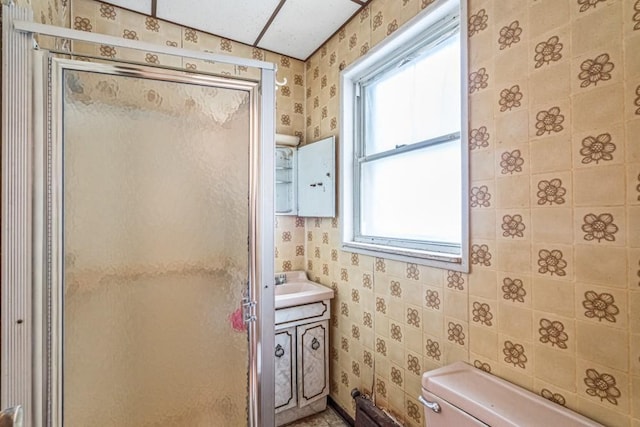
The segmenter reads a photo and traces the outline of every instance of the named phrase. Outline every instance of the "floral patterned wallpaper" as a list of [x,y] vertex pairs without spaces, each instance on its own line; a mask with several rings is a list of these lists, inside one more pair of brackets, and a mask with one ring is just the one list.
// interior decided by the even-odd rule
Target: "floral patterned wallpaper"
[[39,0],[15,0],[18,6],[31,8],[33,12],[33,18],[35,22],[60,26],[69,26],[69,16],[70,0],[49,0],[45,1]]
[[[471,271],[469,275],[340,251],[339,220],[307,219],[306,266],[311,277],[337,290],[332,320],[331,395],[342,407],[353,412],[350,390],[355,387],[374,393],[378,404],[389,409],[408,426],[422,426],[422,412],[417,400],[422,372],[461,359],[610,426],[640,425],[640,130],[640,0],[469,0],[467,21],[469,28],[469,120],[471,235]],[[427,0],[373,0],[306,62],[306,135],[308,140],[339,134],[339,72],[432,3]]]

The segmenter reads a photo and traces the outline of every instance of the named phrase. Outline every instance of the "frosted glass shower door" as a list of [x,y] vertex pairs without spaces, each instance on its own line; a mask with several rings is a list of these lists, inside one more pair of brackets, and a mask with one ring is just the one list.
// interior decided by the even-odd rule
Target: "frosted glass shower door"
[[249,276],[249,210],[251,111],[250,92],[217,80],[157,79],[65,69],[62,76],[62,145],[60,149],[63,166],[62,377],[64,426],[241,426],[247,424],[248,338],[239,310]]

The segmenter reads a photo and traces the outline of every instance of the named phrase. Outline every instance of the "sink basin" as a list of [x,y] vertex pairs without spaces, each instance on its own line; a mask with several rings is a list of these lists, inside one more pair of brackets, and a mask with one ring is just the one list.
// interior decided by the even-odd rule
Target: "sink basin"
[[307,292],[312,291],[317,289],[318,285],[314,283],[310,282],[292,282],[276,286],[275,291],[275,296],[285,295],[302,292]]
[[333,290],[320,284],[308,280],[304,271],[290,272],[285,273],[287,277],[287,282],[280,285],[276,285],[275,290],[275,309],[311,303],[333,298],[334,294]]

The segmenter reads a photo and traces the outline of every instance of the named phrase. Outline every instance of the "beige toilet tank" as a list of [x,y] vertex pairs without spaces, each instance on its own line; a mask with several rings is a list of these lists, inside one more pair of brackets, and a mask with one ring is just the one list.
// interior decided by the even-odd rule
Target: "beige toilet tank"
[[427,427],[511,426],[541,426],[545,427],[598,426],[602,425],[511,383],[461,362],[456,363],[424,373],[422,379],[422,400]]

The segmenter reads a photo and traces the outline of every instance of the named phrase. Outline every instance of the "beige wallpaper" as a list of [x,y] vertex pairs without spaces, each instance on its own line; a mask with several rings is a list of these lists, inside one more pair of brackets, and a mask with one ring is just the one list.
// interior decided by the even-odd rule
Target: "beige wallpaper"
[[30,7],[33,12],[33,17],[35,22],[60,26],[68,26],[69,16],[70,0],[16,0],[16,5],[24,7]]
[[287,271],[305,270],[305,219],[293,216],[277,216],[275,224],[275,239],[276,243],[275,256],[275,272]]
[[[640,0],[469,0],[469,49],[471,257],[472,270],[469,275],[342,252],[339,247],[338,221],[307,219],[307,268],[313,278],[337,290],[332,321],[331,376],[332,396],[342,406],[352,411],[351,388],[374,390],[378,404],[391,409],[408,426],[422,425],[422,414],[417,401],[421,372],[461,359],[611,426],[640,425],[640,111]],[[307,80],[307,139],[326,137],[339,133],[339,72],[433,2],[422,0],[374,0],[306,62]]]

